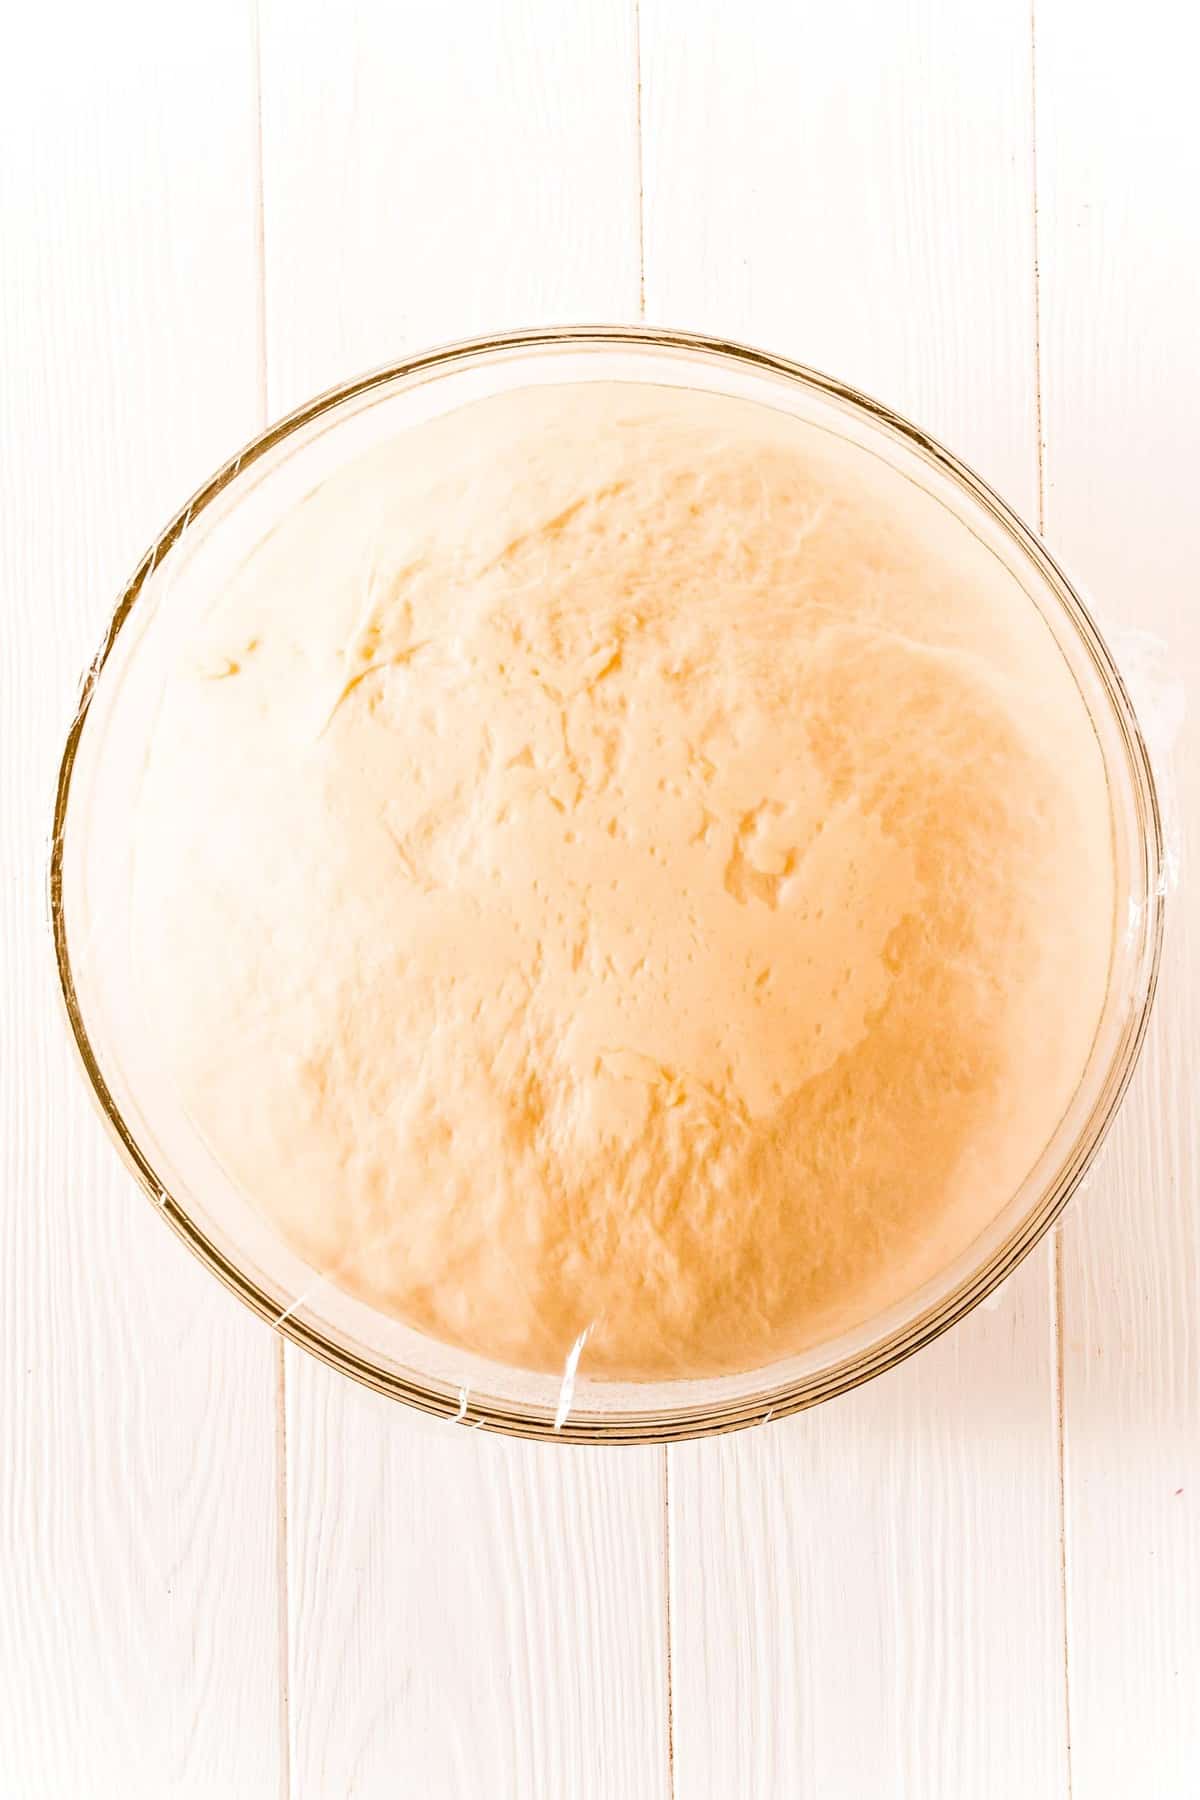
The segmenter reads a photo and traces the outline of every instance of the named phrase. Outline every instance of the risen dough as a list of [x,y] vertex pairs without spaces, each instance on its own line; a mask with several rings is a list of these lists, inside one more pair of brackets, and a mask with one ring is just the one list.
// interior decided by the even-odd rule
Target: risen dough
[[1068,1103],[1091,1044],[1105,988],[1114,910],[1109,811],[1101,759],[1085,710],[1048,628],[983,547],[929,497],[863,452],[749,402],[601,382],[518,391],[414,429],[331,479],[288,515],[180,642],[141,791],[134,905],[146,1012],[187,1108],[227,1169],[316,1269],[429,1334],[522,1366],[558,1369],[585,1328],[584,1372],[628,1378],[707,1374],[759,1365],[851,1325],[910,1291],[965,1246],[1021,1183]]

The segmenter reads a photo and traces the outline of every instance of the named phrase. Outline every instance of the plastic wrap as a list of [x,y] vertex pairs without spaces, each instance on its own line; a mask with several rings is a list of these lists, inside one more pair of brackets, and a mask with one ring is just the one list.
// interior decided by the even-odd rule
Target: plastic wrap
[[[535,332],[434,353],[322,397],[267,433],[215,476],[163,533],[132,578],[86,680],[65,750],[55,809],[51,878],[53,932],[68,1017],[95,1095],[123,1152],[166,1220],[241,1298],[292,1339],[367,1384],[462,1424],[565,1441],[662,1440],[764,1421],[842,1391],[909,1354],[994,1290],[1052,1222],[1085,1175],[1130,1076],[1153,997],[1165,894],[1177,870],[1179,842],[1169,779],[1156,797],[1145,745],[1117,667],[1124,673],[1160,772],[1167,768],[1183,701],[1162,646],[1138,632],[1118,637],[1116,666],[1075,594],[1039,545],[975,477],[913,429],[840,385],[769,357],[674,334],[612,328],[587,332]],[[1110,786],[1120,918],[1100,1027],[1083,1080],[1051,1140],[1011,1199],[968,1246],[901,1302],[781,1360],[698,1378],[606,1379],[588,1369],[588,1344],[601,1319],[578,1317],[560,1369],[534,1368],[472,1353],[365,1302],[283,1240],[189,1116],[145,1025],[128,900],[134,860],[155,850],[137,842],[130,799],[144,779],[169,665],[212,596],[225,591],[296,503],[398,432],[500,390],[594,379],[708,390],[795,416],[839,441],[865,449],[966,524],[1053,631],[1093,718]],[[769,843],[736,879],[760,900],[773,868]],[[376,648],[359,619],[349,641],[369,671]],[[580,663],[586,680],[610,666],[598,655]],[[325,725],[358,675],[353,670],[326,711]]]

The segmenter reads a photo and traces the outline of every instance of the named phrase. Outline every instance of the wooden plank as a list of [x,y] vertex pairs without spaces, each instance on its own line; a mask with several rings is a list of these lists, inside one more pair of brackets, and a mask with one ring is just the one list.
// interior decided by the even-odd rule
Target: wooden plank
[[1149,730],[1183,874],[1169,901],[1168,936],[1155,1019],[1143,1065],[1091,1189],[1069,1218],[1063,1245],[1070,1698],[1074,1800],[1138,1793],[1182,1800],[1200,1784],[1200,1375],[1195,1328],[1200,1305],[1200,935],[1194,873],[1200,864],[1200,632],[1195,573],[1200,557],[1195,481],[1200,439],[1200,373],[1194,348],[1200,300],[1200,142],[1194,124],[1194,81],[1200,38],[1195,12],[1155,0],[1135,14],[1107,2],[1090,10],[1086,24],[1065,0],[1038,0],[1036,25],[1039,219],[1048,539],[1091,593],[1100,621],[1113,631]]
[[1036,511],[1029,15],[1013,0],[986,9],[961,7],[952,0],[906,0],[884,8],[859,0],[837,8],[780,7],[758,0],[731,9],[717,0],[695,0],[684,32],[670,0],[641,0],[641,51],[647,316],[653,321],[744,336],[854,383],[940,435],[1028,515]]
[[0,677],[5,753],[0,763],[0,973],[0,1221],[0,1790],[11,1795],[263,1795],[277,1790],[282,1746],[275,1477],[276,1345],[184,1251],[122,1169],[89,1104],[59,1016],[43,899],[52,780],[80,674],[103,632],[119,584],[170,511],[257,423],[253,57],[248,15],[241,0],[213,0],[194,34],[161,9],[127,0],[107,8],[27,7],[7,21],[0,80],[5,149],[0,161],[0,328],[5,350],[0,395]]
[[676,1793],[682,1800],[737,1792],[826,1796],[1049,1796],[1066,1793],[1045,1260],[1038,1258],[1007,1285],[1001,1305],[978,1314],[902,1369],[814,1413],[709,1444],[670,1450],[672,1675]]
[[[1002,1297],[909,1367],[821,1412],[721,1444],[670,1452],[672,1670],[676,1791],[680,1800],[739,1792],[972,1797],[1065,1793],[1066,1754],[1050,1256],[1043,1249]],[[1037,510],[1029,13],[1017,5],[965,9],[945,0],[823,9],[693,3],[684,32],[669,0],[641,0],[646,302],[649,317],[743,336],[850,379],[916,418],[969,459],[1028,516]]]
[[270,406],[277,413],[342,378],[415,348],[520,325],[635,316],[638,293],[636,82],[632,17],[600,0],[564,7],[555,0],[470,0],[452,9],[366,0],[331,11],[316,0],[264,0],[262,26]]
[[[667,1791],[663,1459],[658,1451],[579,1452],[498,1442],[414,1415],[352,1388],[290,1350],[287,1361],[293,1792],[347,1794],[653,1796]],[[601,3],[565,9],[550,0],[444,9],[365,4],[337,11],[270,0],[262,20],[269,401],[276,413],[328,382],[425,344],[510,323],[634,314],[638,290],[635,58],[631,16]]]
[[294,1793],[381,1796],[661,1795],[667,1792],[662,1456],[654,1450],[601,1451],[508,1441],[412,1415],[295,1356],[289,1361],[289,1472],[292,1752]]

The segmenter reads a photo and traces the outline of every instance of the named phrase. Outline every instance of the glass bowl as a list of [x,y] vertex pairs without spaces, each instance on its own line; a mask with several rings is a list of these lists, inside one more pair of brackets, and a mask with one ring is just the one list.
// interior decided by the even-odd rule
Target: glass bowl
[[[1150,763],[1127,692],[1086,608],[1040,543],[983,482],[917,428],[829,377],[747,347],[677,332],[608,326],[522,331],[434,350],[335,388],[273,426],[216,473],[169,524],[133,572],[87,674],[62,756],[53,819],[49,898],[58,971],[71,1031],[111,1134],[162,1216],[231,1290],[293,1341],[359,1381],[427,1411],[516,1436],[611,1443],[673,1440],[723,1431],[795,1412],[863,1382],[937,1337],[1007,1277],[1057,1217],[1094,1157],[1131,1076],[1152,1003],[1161,942],[1163,845]],[[138,1021],[128,929],[122,929],[121,874],[132,851],[130,794],[135,790],[166,648],[196,596],[214,592],[294,502],[349,459],[409,426],[501,388],[590,379],[648,382],[709,390],[766,403],[868,449],[956,514],[985,545],[1052,631],[1089,711],[1103,754],[1111,799],[1118,910],[1105,1003],[1087,1067],[1056,1132],[1017,1193],[959,1258],[901,1304],[850,1333],[780,1362],[715,1379],[620,1383],[579,1376],[572,1382],[490,1362],[432,1340],[341,1291],[289,1249],[216,1164],[161,1075]]]

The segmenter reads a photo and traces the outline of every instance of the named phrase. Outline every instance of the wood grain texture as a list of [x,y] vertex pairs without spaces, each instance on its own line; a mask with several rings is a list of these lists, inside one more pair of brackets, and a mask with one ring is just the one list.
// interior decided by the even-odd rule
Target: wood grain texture
[[363,0],[333,11],[319,0],[262,0],[262,60],[269,400],[275,414],[338,380],[420,347],[509,326],[636,315],[638,286],[636,58],[631,10],[599,0],[563,7],[558,0],[467,0],[453,8]]
[[[1050,1256],[1043,1249],[1008,1287],[997,1310],[981,1313],[907,1368],[821,1412],[724,1444],[670,1452],[672,1654],[676,1791],[680,1800],[742,1792],[841,1796],[1047,1796],[1065,1793],[1066,1747]],[[780,350],[860,384],[938,433],[1029,515],[1037,501],[1029,14],[1016,5],[966,9],[944,0],[886,8],[693,4],[685,33],[669,0],[641,0],[646,306],[650,317],[727,332]]]
[[214,0],[196,37],[179,34],[162,8],[126,3],[93,12],[55,4],[8,19],[0,75],[1,376],[0,381],[0,676],[5,750],[0,762],[2,1004],[0,1014],[0,1794],[26,1800],[272,1794],[279,1778],[280,1702],[274,1446],[275,1344],[189,1257],[124,1172],[87,1100],[59,1014],[44,903],[47,830],[57,759],[81,671],[103,633],[117,588],[165,517],[257,420],[252,43],[242,0]]
[[[289,1350],[288,1409],[291,1778],[294,1795],[588,1797],[665,1795],[668,1783],[664,1517],[661,1453],[653,1450],[588,1454],[502,1442],[418,1417],[354,1390]],[[551,0],[447,9],[361,5],[344,11],[266,4],[261,25],[269,406],[278,412],[324,384],[427,344],[510,323],[635,315],[638,290],[636,91],[632,14],[600,3],[564,9]]]
[[1200,374],[1195,345],[1200,299],[1200,143],[1193,112],[1200,33],[1194,13],[1157,0],[1131,14],[1105,0],[1080,30],[1079,9],[1060,0],[1037,0],[1039,227],[1048,539],[1091,594],[1100,622],[1114,632],[1151,738],[1180,864],[1180,882],[1168,898],[1168,935],[1155,1018],[1142,1068],[1090,1190],[1070,1216],[1064,1235],[1065,1398],[1072,1756],[1075,1800],[1134,1794],[1179,1800],[1200,1790],[1200,1033],[1200,938],[1196,882],[1200,859],[1200,628],[1196,586],[1200,536],[1195,490],[1200,457]]
[[744,336],[858,385],[942,437],[1026,514],[1036,507],[1031,104],[1029,13],[1013,0],[981,9],[950,0],[851,1],[833,8],[695,0],[683,32],[672,0],[640,0],[647,315],[652,321]]
[[662,1461],[654,1451],[602,1452],[511,1442],[402,1413],[394,1404],[297,1359],[290,1366],[289,1456],[291,1545],[293,1781],[297,1795],[413,1796],[665,1796],[667,1787]]
[[1065,1794],[1065,1749],[1048,1358],[1045,1353],[1046,1269],[1040,1258],[1009,1282],[999,1307],[983,1311],[900,1370],[798,1420],[774,1423],[749,1435],[670,1451],[671,1594],[676,1794],[681,1796],[765,1795],[961,1797]]

